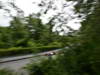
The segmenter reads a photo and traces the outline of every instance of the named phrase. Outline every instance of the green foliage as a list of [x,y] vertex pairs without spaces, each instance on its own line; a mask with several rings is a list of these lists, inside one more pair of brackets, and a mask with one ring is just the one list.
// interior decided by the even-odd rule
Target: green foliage
[[0,70],[0,75],[18,75],[16,74],[12,71],[7,69],[4,69]]
[[[53,42],[57,42],[56,41],[60,44],[63,42],[61,42],[63,38],[61,39],[58,38],[61,38],[60,37],[60,36],[55,34],[55,33],[51,31],[53,29],[50,29],[50,25],[46,25],[42,24],[40,19],[32,17],[34,16],[32,15],[31,15],[29,16],[24,19],[17,17],[13,17],[13,19],[10,23],[10,26],[6,27],[0,27],[0,48],[4,48],[19,47],[32,47],[45,45],[49,45],[50,43],[53,44]],[[60,39],[59,40],[59,41],[56,40],[58,39]]]
[[32,38],[32,39],[37,41],[38,40],[40,39],[41,34],[42,30],[43,32],[44,26],[41,22],[41,20],[37,18],[33,18],[33,17],[34,16],[30,15],[26,18],[27,24],[27,29],[29,33],[30,38]]
[[60,42],[56,42],[56,41],[48,44],[51,46],[56,46],[61,47],[62,45],[62,43]]
[[49,60],[45,60],[40,63],[36,64],[31,64],[28,68],[30,75],[67,75],[66,70],[62,67],[62,63],[61,65],[60,62],[56,59],[53,59]]
[[25,48],[19,47],[15,47],[7,49],[0,49],[0,57],[5,56],[10,56],[23,54],[36,53],[47,51],[52,50],[59,48],[62,48],[59,46],[60,47],[56,46],[42,46],[38,47],[34,46],[36,47],[29,47]]
[[[86,20],[82,22],[82,26],[78,35],[79,36],[72,37],[74,36],[67,36],[69,37],[63,36],[59,36],[53,33],[52,30],[53,25],[51,24],[52,20],[47,24],[49,25],[44,25],[42,24],[40,19],[36,18],[32,18],[34,17],[31,15],[26,18],[26,23],[23,23],[21,19],[15,16],[11,22],[11,23],[10,27],[0,27],[0,48],[9,48],[7,49],[0,49],[0,56],[6,56],[18,54],[29,53],[34,53],[43,52],[49,50],[60,48],[67,45],[69,46],[69,49],[65,49],[64,54],[61,54],[56,60],[50,59],[37,64],[34,64],[29,67],[30,73],[30,75],[100,75],[100,35],[99,37],[100,31],[100,22],[99,24],[100,18],[100,1],[98,0],[87,0],[85,4],[83,1],[85,0],[77,0],[78,2],[76,5],[76,11],[80,13],[84,14],[87,16]],[[8,71],[0,70],[0,74],[4,75],[2,74],[12,75],[12,73]],[[94,6],[95,9],[92,14],[90,14],[91,10],[91,8]],[[52,45],[51,46],[47,46],[48,45]],[[45,46],[43,45],[47,45]],[[76,0],[73,0],[74,1]],[[28,48],[25,48],[26,47]]]
[[98,5],[93,13],[87,17],[87,19],[82,23],[83,25],[81,29],[80,36],[78,36],[79,40],[76,44],[71,46],[68,52],[67,50],[62,60],[62,64],[67,64],[63,67],[65,67],[68,73],[68,75],[100,75],[100,71],[99,73],[100,67],[99,69],[100,63],[99,65],[100,61],[100,50],[99,50],[100,48],[99,43],[100,45],[99,35],[100,31],[99,27],[100,29],[100,25],[99,23],[100,17],[98,16],[100,13],[100,5]]
[[12,31],[13,38],[16,40],[22,38],[24,38],[28,36],[27,33],[25,26],[25,23],[24,25],[20,18],[16,17],[14,17],[10,24],[11,24],[10,27],[10,28]]
[[[70,43],[69,49],[65,49],[64,53],[62,57],[60,56],[57,57],[60,58],[62,59],[58,59],[54,61],[55,60],[51,60],[45,61],[40,64],[34,66],[34,64],[30,69],[30,74],[33,75],[100,75],[100,35],[99,37],[100,31],[100,22],[99,24],[100,18],[100,3],[96,3],[95,9],[92,14],[89,14],[85,21],[82,22],[82,26],[78,35],[78,36],[71,38],[68,39],[71,40],[67,43]],[[92,0],[89,2],[89,0],[87,1],[90,3],[92,3],[95,1],[93,0]],[[79,40],[74,40],[74,39],[78,39]],[[87,8],[85,7],[87,10],[88,8],[87,6]],[[85,12],[87,13],[88,10]],[[84,2],[82,0],[80,1]],[[58,62],[60,63],[55,63]],[[61,65],[63,66],[60,66]]]
[[[10,26],[6,27],[0,27],[0,56],[6,56],[13,55],[24,54],[31,53],[40,52],[47,51],[52,49],[61,48],[63,46],[63,42],[61,42],[63,38],[60,37],[62,36],[57,35],[53,32],[51,30],[53,29],[50,29],[50,24],[49,26],[42,24],[40,19],[36,18],[32,18],[34,17],[31,15],[29,16],[24,19],[17,17],[13,17],[13,19],[10,23]],[[25,20],[25,24],[24,22]],[[60,40],[57,40],[58,39]]]
[[31,40],[29,42],[28,40],[27,46],[30,47],[40,47],[44,45],[40,43],[36,43]]
[[0,27],[0,48],[8,48],[13,46],[13,43],[11,34],[11,30],[7,27]]

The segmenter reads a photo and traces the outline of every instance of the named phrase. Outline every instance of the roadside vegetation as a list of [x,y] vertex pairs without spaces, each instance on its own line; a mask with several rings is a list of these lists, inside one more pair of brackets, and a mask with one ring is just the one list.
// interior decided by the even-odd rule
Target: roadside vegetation
[[9,56],[21,55],[26,54],[30,54],[34,53],[32,54],[43,52],[57,49],[62,48],[61,46],[43,46],[39,47],[28,47],[24,48],[20,47],[16,48],[17,47],[13,48],[5,49],[0,49],[0,57]]
[[[51,57],[46,60],[44,60],[39,63],[35,64],[32,62],[33,64],[32,64],[27,68],[29,72],[29,75],[100,75],[100,1],[98,0],[89,0],[85,1],[86,3],[85,5],[83,1],[84,0],[77,0],[76,9],[76,13],[86,14],[84,15],[86,16],[83,22],[81,22],[82,26],[81,27],[78,31],[74,31],[71,33],[67,33],[69,34],[61,36],[57,34],[59,33],[53,32],[52,31],[52,24],[50,23],[46,25],[44,25],[42,24],[40,19],[34,18],[32,18],[32,15],[29,16],[24,19],[24,21],[20,20],[20,18],[16,17],[15,16],[11,22],[9,27],[0,27],[0,47],[1,53],[3,49],[12,50],[11,52],[15,51],[16,54],[22,51],[23,54],[26,51],[27,54],[27,51],[39,52],[51,49],[52,48],[59,48],[68,46],[67,47],[69,48],[65,48],[62,50],[63,52],[62,54],[58,54],[58,55],[55,60]],[[1,69],[0,74],[2,74],[3,75],[3,73]],[[67,0],[70,1],[76,1],[74,0]],[[14,47],[18,49],[13,49]],[[4,75],[7,75],[6,72]],[[46,12],[48,11],[47,9]],[[40,6],[42,6],[41,4]],[[79,17],[81,17],[80,15]],[[37,49],[34,49],[35,48]]]
[[15,73],[11,70],[6,69],[2,69],[1,71],[0,69],[0,75],[18,75]]
[[[12,21],[10,22],[10,26],[6,27],[0,27],[0,56],[9,56],[13,55],[26,54],[31,53],[42,52],[50,50],[55,50],[53,49],[61,48],[65,46],[66,46],[67,43],[63,43],[63,41],[67,41],[67,40],[66,36],[62,37],[64,36],[61,36],[54,32],[53,33],[51,28],[50,30],[50,25],[46,25],[42,24],[40,19],[35,18],[31,15],[29,16],[24,19],[22,19],[18,17],[14,17]],[[25,24],[24,22],[25,20]]]
[[[73,42],[71,41],[70,40],[71,45],[70,43],[69,49],[65,49],[63,54],[62,56],[58,56],[58,59],[54,60],[50,59],[52,60],[43,61],[42,63],[38,64],[34,64],[29,68],[30,72],[30,75],[100,75],[100,35],[99,37],[100,29],[100,22],[99,24],[100,18],[100,1],[98,0],[97,1],[99,2],[96,2],[96,4],[94,8],[95,8],[93,12],[91,13],[93,14],[88,14],[86,20],[85,19],[82,23],[82,26],[79,31],[77,35],[71,39],[76,40],[78,40]],[[78,5],[76,7],[77,10],[81,9],[80,8],[86,11],[83,11],[83,13],[88,13],[90,8],[94,3],[92,3],[96,1],[96,0],[87,0],[86,8],[84,3],[82,6],[82,1],[79,1]]]

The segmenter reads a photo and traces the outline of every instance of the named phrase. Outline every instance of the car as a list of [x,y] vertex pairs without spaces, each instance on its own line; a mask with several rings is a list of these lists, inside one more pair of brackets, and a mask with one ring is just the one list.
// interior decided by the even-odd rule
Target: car
[[54,52],[49,52],[44,54],[46,55],[44,56],[51,56],[57,54]]

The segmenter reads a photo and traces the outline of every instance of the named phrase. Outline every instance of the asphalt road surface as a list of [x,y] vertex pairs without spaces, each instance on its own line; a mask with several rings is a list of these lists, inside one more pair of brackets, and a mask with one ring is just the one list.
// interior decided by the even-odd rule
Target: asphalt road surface
[[[31,58],[23,59],[19,60],[9,61],[2,63],[0,63],[0,69],[6,69],[4,68],[9,69],[18,73],[18,74],[22,74],[23,72],[24,75],[28,75],[28,73],[26,69],[23,68],[25,67],[32,62],[38,62],[40,59],[40,57],[35,57]],[[30,55],[29,54],[29,56],[30,56]]]
[[[26,66],[32,62],[39,62],[41,58],[47,57],[47,58],[49,57],[44,55],[52,52],[56,52],[56,53],[60,50],[52,50],[54,51],[49,51],[41,53],[36,54],[32,54],[19,56],[8,57],[4,58],[0,58],[0,69],[4,69],[5,68],[10,69],[17,72],[22,72],[26,74],[23,75],[29,75],[27,73],[24,68]],[[25,73],[25,72],[26,72],[26,73]]]

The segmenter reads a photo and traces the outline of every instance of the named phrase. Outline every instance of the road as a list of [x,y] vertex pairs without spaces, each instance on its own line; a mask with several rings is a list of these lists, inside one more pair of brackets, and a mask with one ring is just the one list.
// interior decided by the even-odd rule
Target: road
[[[20,56],[16,56],[4,58],[0,58],[0,69],[7,68],[15,71],[19,71],[20,70],[21,71],[23,67],[27,66],[26,65],[31,63],[32,62],[38,62],[42,56],[43,58],[45,54],[52,52],[56,52],[56,53],[60,50],[52,50],[54,51],[49,51],[41,53],[35,54],[31,54]],[[46,55],[45,57],[47,57]]]
[[[31,58],[27,58],[18,60],[3,62],[5,63],[0,63],[0,69],[6,69],[4,68],[9,69],[13,71],[18,73],[18,75],[23,74],[24,75],[28,75],[28,73],[26,69],[23,68],[25,67],[32,62],[38,62],[40,59],[40,57],[35,57]],[[30,54],[29,56],[31,56]],[[28,56],[28,55],[27,54],[27,56]],[[6,59],[7,59],[7,58],[6,57]]]

